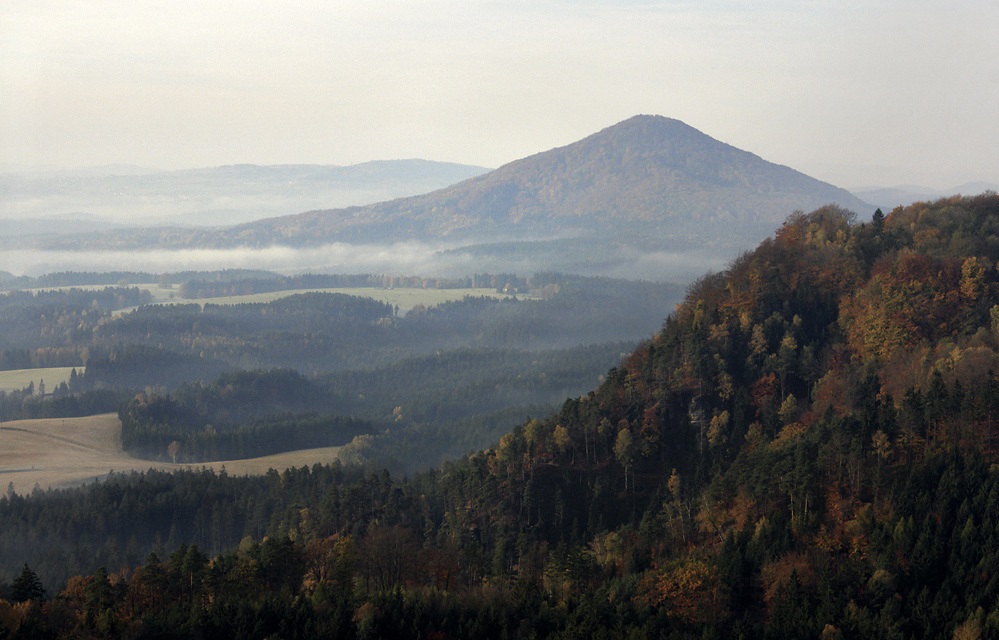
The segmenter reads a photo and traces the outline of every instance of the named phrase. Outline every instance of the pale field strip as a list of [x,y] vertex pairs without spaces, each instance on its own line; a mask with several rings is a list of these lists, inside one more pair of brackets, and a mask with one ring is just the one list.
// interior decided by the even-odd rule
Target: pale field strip
[[171,471],[186,469],[213,469],[218,473],[224,465],[227,474],[238,476],[265,474],[269,469],[283,470],[288,468],[330,463],[337,458],[339,447],[333,447],[294,451],[258,458],[186,464],[178,464],[137,459],[124,452],[121,447],[121,424],[115,413],[86,417],[24,420],[5,422],[0,427],[0,491],[5,491],[11,482],[16,492],[22,495],[30,493],[36,484],[43,489],[77,486],[104,477],[110,472],[142,472],[152,469]]
[[[512,297],[512,294],[498,293],[495,289],[489,288],[436,289],[410,288],[352,287],[303,289],[295,289],[255,294],[209,298],[181,299],[178,288],[164,287],[154,284],[123,285],[151,292],[153,304],[206,304],[233,305],[245,303],[267,303],[301,293],[319,292],[324,293],[340,293],[362,297],[367,297],[399,307],[399,314],[403,315],[418,305],[429,307],[452,301],[460,300],[466,296],[479,297],[489,297],[500,299]],[[72,286],[29,289],[27,291],[47,291],[77,289],[84,290],[101,290],[112,285],[80,285]],[[132,311],[135,306],[115,311],[115,315]]]
[[[498,299],[513,297],[509,294],[497,293],[495,289],[485,288],[455,289],[425,289],[409,288],[387,289],[370,287],[358,288],[333,288],[289,290],[247,295],[183,300],[177,299],[171,300],[167,303],[184,304],[195,303],[203,306],[205,304],[234,305],[244,303],[268,303],[300,293],[339,293],[370,298],[399,307],[399,314],[403,315],[418,305],[429,307],[447,302],[460,300],[467,296],[478,297],[490,297]],[[165,302],[155,298],[153,299],[160,304]]]
[[[51,393],[63,382],[69,382],[71,372],[74,367],[52,367],[48,368],[24,369],[0,371],[0,391],[20,391],[26,387],[34,381],[36,393],[40,382],[44,380],[47,393]],[[75,367],[78,374],[84,374],[84,366]]]

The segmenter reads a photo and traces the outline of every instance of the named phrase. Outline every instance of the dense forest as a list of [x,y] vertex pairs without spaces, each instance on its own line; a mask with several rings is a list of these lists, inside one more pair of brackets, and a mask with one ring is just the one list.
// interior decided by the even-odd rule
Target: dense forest
[[[0,320],[6,330],[0,335],[0,370],[56,366],[91,366],[103,360],[104,365],[90,375],[92,383],[119,386],[129,379],[133,387],[172,386],[191,380],[209,380],[225,370],[285,367],[311,374],[388,365],[407,357],[431,354],[441,350],[472,348],[551,349],[613,341],[635,341],[651,333],[681,296],[682,289],[674,284],[577,277],[558,274],[537,274],[534,279],[502,275],[472,277],[507,288],[534,290],[538,295],[519,299],[470,297],[430,307],[419,305],[401,316],[391,305],[368,298],[340,293],[302,292],[267,303],[148,305],[149,293],[136,287],[75,288],[62,290],[12,291],[0,295]],[[370,276],[302,276],[302,281],[314,286],[316,280],[370,280]],[[260,281],[252,279],[218,281],[226,286]],[[127,354],[144,349],[136,358]],[[157,360],[142,368],[144,360]]]
[[[80,368],[66,385],[0,391],[0,420],[73,416],[118,412],[124,402],[158,407],[163,403],[205,403],[207,389],[228,387],[220,408],[173,411],[170,424],[125,412],[125,449],[146,459],[198,462],[298,449],[304,442],[316,447],[350,444],[343,456],[407,474],[484,447],[529,415],[542,415],[598,383],[598,377],[656,327],[677,298],[677,285],[544,273],[528,278],[505,274],[480,274],[452,281],[394,276],[310,274],[290,277],[228,269],[220,272],[167,274],[159,280],[172,282],[179,277],[226,294],[251,291],[263,284],[289,288],[290,295],[265,303],[202,303],[149,304],[149,290],[131,286],[80,285],[96,274],[57,274],[36,279],[33,284],[67,283],[66,288],[0,293],[0,321],[8,331],[0,332],[0,371],[62,366]],[[362,296],[296,289],[336,285],[352,287],[417,285],[432,288],[465,284],[530,293],[520,298],[466,297],[435,305],[417,304],[404,314],[392,305]],[[291,392],[272,370],[297,371]],[[122,283],[150,280],[150,274],[114,273]],[[322,420],[329,438],[303,436]],[[300,393],[312,393],[310,402],[284,402]],[[232,393],[232,386],[245,385],[250,393]],[[354,418],[369,426],[344,428]]]
[[999,635],[999,271],[999,196],[989,194],[917,204],[859,224],[851,213],[833,206],[792,216],[771,239],[691,286],[682,306],[590,392],[564,402],[559,410],[522,422],[487,449],[407,478],[336,464],[240,479],[210,472],[113,476],[91,487],[0,498],[0,552],[9,581],[0,619],[13,636],[182,637],[785,638],[978,638]]
[[[226,373],[209,383],[184,383],[169,393],[148,390],[119,400],[124,450],[148,459],[196,462],[250,457],[250,450],[273,453],[311,447],[296,446],[303,438],[292,435],[291,427],[304,432],[316,428],[318,416],[330,421],[326,429],[330,437],[312,447],[352,444],[341,456],[404,472],[420,470],[482,447],[482,443],[495,441],[526,415],[546,413],[566,398],[594,385],[599,379],[590,372],[620,358],[628,343],[609,343],[563,350],[531,351],[490,349],[458,350],[409,359],[376,370],[337,372],[312,379],[292,370],[275,369]],[[260,425],[273,421],[290,429],[287,434],[275,430],[266,439]],[[334,428],[337,416],[362,419],[343,422],[351,428]],[[168,454],[168,445],[178,441],[179,454]],[[223,436],[241,444],[216,445]],[[70,396],[81,399],[97,396],[98,391]],[[48,406],[53,403],[30,403],[24,406]]]

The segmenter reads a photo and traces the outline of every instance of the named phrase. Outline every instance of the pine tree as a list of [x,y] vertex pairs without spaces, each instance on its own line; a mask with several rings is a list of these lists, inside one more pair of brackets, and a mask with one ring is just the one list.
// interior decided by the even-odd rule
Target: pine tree
[[877,233],[881,233],[883,229],[884,225],[884,215],[881,209],[879,208],[874,212],[872,220],[872,224],[874,228]]
[[45,590],[37,575],[31,570],[26,561],[20,574],[14,581],[11,586],[11,597],[14,602],[23,602],[31,600],[39,600],[43,598]]

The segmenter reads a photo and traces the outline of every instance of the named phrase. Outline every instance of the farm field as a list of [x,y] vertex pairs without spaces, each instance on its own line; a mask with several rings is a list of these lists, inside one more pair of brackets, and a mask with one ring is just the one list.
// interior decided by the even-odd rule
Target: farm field
[[[128,285],[149,292],[152,297],[152,304],[209,304],[230,305],[249,303],[266,303],[300,293],[317,292],[340,293],[370,298],[398,306],[400,314],[405,314],[417,305],[431,306],[464,298],[465,296],[503,298],[513,297],[509,294],[499,293],[493,288],[438,289],[426,288],[407,288],[355,287],[300,289],[295,289],[245,295],[208,298],[186,299],[180,297],[179,289],[174,287],[164,287],[154,284]],[[76,289],[89,290],[101,290],[110,285],[84,285],[80,286],[56,287],[29,289],[31,291],[44,291]],[[129,312],[135,308],[120,309],[117,313]]]
[[122,450],[120,440],[121,426],[116,413],[78,418],[57,418],[4,422],[0,430],[0,488],[5,489],[11,484],[18,494],[29,494],[37,484],[41,489],[71,487],[114,472],[144,471],[151,469],[170,470],[211,468],[219,471],[224,466],[229,475],[262,475],[270,469],[282,470],[288,467],[328,463],[337,457],[338,447],[294,451],[259,458],[187,464],[178,464],[150,461],[133,458]]
[[[52,367],[46,368],[23,369],[0,371],[0,391],[19,391],[34,382],[37,391],[39,383],[44,380],[46,388],[49,393],[63,382],[68,383],[73,367]],[[84,367],[76,367],[78,375],[84,373]]]
[[465,296],[503,298],[511,297],[507,294],[498,293],[493,288],[444,289],[402,288],[388,289],[373,287],[358,287],[356,288],[331,288],[288,290],[238,296],[192,299],[164,299],[163,294],[166,290],[156,291],[150,290],[154,297],[154,301],[161,304],[166,303],[189,304],[187,303],[230,305],[246,303],[266,303],[300,293],[315,292],[338,293],[370,298],[399,307],[399,314],[405,314],[417,305],[431,306],[464,298]]

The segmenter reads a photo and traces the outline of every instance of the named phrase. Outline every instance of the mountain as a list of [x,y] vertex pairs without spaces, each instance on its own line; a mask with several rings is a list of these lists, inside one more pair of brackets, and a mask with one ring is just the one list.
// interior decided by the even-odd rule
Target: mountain
[[[591,238],[650,248],[711,245],[746,248],[764,237],[796,209],[809,210],[830,202],[865,213],[870,207],[846,191],[718,141],[675,119],[639,115],[567,146],[530,156],[450,187],[422,195],[364,206],[317,210],[209,231],[154,230],[117,232],[104,239],[93,238],[89,243],[124,248],[158,246],[262,247],[271,245],[316,246],[332,242],[383,243],[411,240],[463,243],[540,240],[568,237]],[[74,243],[58,243],[52,246],[69,247]]]
[[516,161],[484,175],[428,195],[338,211],[318,211],[245,225],[230,230],[227,235],[256,245],[278,237],[284,242],[311,244],[339,239],[378,241],[419,238],[524,240],[569,235],[647,238],[651,232],[659,237],[713,239],[734,233],[760,239],[775,228],[795,209],[811,209],[833,202],[848,208],[867,209],[866,205],[847,192],[715,140],[682,122],[658,116],[636,116],[573,144]]

